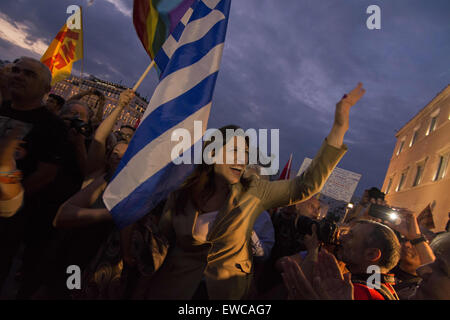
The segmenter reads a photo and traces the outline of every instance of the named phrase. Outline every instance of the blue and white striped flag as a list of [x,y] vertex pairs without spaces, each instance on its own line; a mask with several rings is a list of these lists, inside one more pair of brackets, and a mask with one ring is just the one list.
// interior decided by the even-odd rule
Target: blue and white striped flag
[[202,133],[205,132],[211,107],[213,93],[219,69],[225,39],[231,0],[196,0],[180,21],[155,58],[156,63],[161,71],[160,82],[156,88],[138,128],[129,146],[103,196],[104,203],[110,211],[117,226],[122,228],[136,221],[145,215],[172,191],[179,186],[191,171],[192,165],[176,165],[172,162],[171,153],[174,146],[178,145],[179,141],[171,141],[172,133],[177,129],[183,128],[189,131],[192,138],[191,149],[201,147],[202,135],[194,136],[194,122],[202,121]]

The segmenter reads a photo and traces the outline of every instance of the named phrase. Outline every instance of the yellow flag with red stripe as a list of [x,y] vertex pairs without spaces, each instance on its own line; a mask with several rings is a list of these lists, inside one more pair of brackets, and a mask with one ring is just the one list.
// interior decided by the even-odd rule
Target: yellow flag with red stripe
[[66,78],[71,74],[72,68],[74,62],[83,58],[83,45],[82,22],[79,29],[69,29],[66,22],[58,33],[42,57],[40,61],[48,66],[52,74],[52,85]]

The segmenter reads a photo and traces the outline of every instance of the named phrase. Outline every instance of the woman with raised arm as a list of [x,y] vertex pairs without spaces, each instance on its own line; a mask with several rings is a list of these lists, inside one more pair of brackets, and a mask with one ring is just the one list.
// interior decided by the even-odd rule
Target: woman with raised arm
[[[308,199],[321,190],[324,183],[348,148],[342,142],[349,125],[349,113],[351,108],[363,95],[365,91],[360,82],[357,87],[347,94],[337,103],[333,127],[308,169],[301,175],[294,179],[270,182],[253,176],[247,179],[242,176],[246,166],[237,162],[239,150],[233,146],[246,145],[245,149],[249,150],[244,136],[236,135],[228,140],[224,139],[223,148],[217,152],[223,155],[223,161],[211,164],[201,163],[181,187],[169,196],[159,225],[162,233],[169,239],[171,246],[165,262],[148,284],[136,292],[136,298],[163,299],[189,299],[193,298],[226,299],[241,299],[246,297],[250,285],[252,273],[252,260],[250,247],[250,238],[254,223],[259,214],[270,208],[288,206]],[[227,129],[236,129],[235,125],[220,129],[223,138]],[[224,159],[231,157],[235,162],[228,165]]]
[[117,120],[124,109],[131,101],[135,94],[131,89],[126,89],[120,95],[118,105],[112,111],[100,124],[96,130],[91,144],[89,148],[87,162],[87,172],[89,176],[99,171],[103,174],[105,167],[105,163],[107,150],[106,145],[108,137],[112,132],[114,126]]

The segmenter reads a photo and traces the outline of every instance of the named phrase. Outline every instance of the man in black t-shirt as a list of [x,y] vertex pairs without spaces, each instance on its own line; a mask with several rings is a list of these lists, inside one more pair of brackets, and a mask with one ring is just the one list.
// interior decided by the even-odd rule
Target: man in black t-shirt
[[[16,153],[17,168],[23,172],[23,185],[25,192],[24,206],[14,217],[7,219],[0,219],[0,288],[7,275],[13,258],[24,236],[26,236],[26,243],[41,244],[49,234],[41,227],[46,226],[51,229],[52,217],[48,217],[48,200],[52,199],[51,190],[55,188],[53,185],[59,173],[64,161],[64,155],[67,149],[67,131],[62,121],[43,106],[42,101],[45,94],[50,91],[51,74],[47,67],[37,60],[31,58],[23,57],[14,62],[8,75],[8,82],[2,84],[4,90],[8,90],[12,101],[3,101],[0,111],[0,135],[4,134],[12,127],[19,125],[23,128],[23,133],[21,138],[24,142]],[[23,234],[25,225],[28,231]]]

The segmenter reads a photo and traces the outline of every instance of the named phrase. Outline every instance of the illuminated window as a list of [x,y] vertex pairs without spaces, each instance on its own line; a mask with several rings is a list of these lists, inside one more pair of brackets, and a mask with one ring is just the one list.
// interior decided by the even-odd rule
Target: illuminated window
[[396,190],[397,192],[402,190],[402,189],[404,185],[404,183],[406,179],[407,174],[407,170],[405,170],[401,175],[399,183]]
[[439,159],[439,162],[437,170],[435,176],[434,181],[440,180],[441,179],[445,177],[446,172],[448,164],[450,154],[445,154],[447,155],[441,155]]
[[390,187],[391,189],[393,179],[391,178],[390,178],[386,189],[385,192],[385,194],[388,194],[390,191]]
[[422,163],[417,165],[416,174],[413,184],[413,186],[416,186],[420,184],[422,179],[425,163]]
[[417,128],[414,132],[410,142],[409,146],[412,147],[416,141],[417,139],[418,132]]
[[430,124],[426,133],[427,136],[434,131],[435,131],[437,122],[437,120],[440,110],[440,108],[439,108],[433,112],[430,116]]
[[397,154],[398,156],[400,154],[403,148],[404,144],[404,140],[400,142],[400,145],[398,149]]
[[436,129],[436,126],[437,116],[435,116],[431,118],[431,120],[429,128],[427,134],[428,135]]

